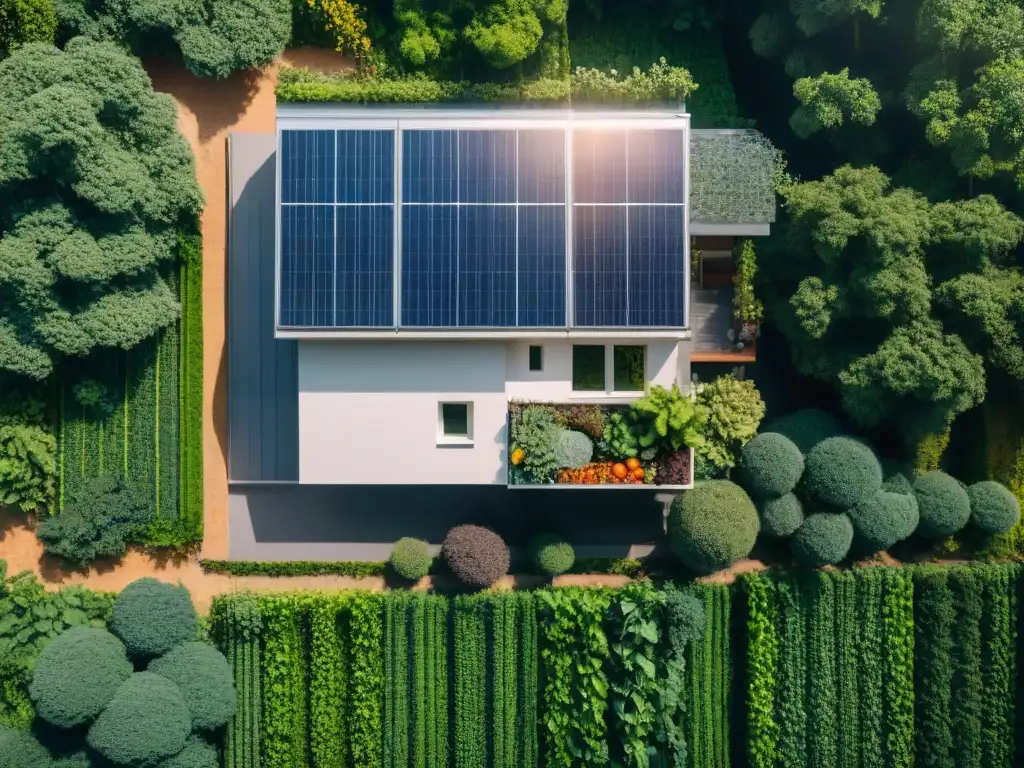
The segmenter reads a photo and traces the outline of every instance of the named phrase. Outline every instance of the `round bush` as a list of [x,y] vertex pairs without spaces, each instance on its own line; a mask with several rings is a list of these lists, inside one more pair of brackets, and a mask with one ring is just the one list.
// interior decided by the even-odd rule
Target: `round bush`
[[1019,519],[1020,507],[1018,499],[1003,485],[994,481],[981,481],[968,487],[967,492],[971,507],[971,523],[984,532],[991,534],[1005,533],[1012,529]]
[[54,768],[95,768],[99,765],[94,762],[87,751],[81,750],[69,756],[58,759],[53,763]]
[[510,563],[509,550],[500,536],[490,529],[475,525],[459,525],[449,531],[442,545],[441,556],[449,568],[461,581],[473,587],[484,588],[492,585],[508,573]]
[[190,642],[177,646],[163,656],[153,660],[146,669],[167,679],[179,687],[191,715],[193,730],[212,730],[226,724],[236,710],[236,696],[232,671],[223,655],[212,646],[199,642]]
[[683,648],[687,643],[695,641],[703,637],[705,632],[706,616],[704,604],[694,596],[675,588],[666,588],[664,592],[665,598],[665,612],[668,636],[671,646],[677,650]]
[[88,731],[87,743],[110,761],[135,768],[146,768],[181,751],[189,738],[191,730],[191,720],[188,708],[179,688],[168,680],[152,672],[143,672],[135,674],[121,685],[113,699]]
[[528,550],[530,554],[531,561],[539,572],[552,577],[565,573],[571,569],[575,561],[575,553],[572,545],[560,537],[553,534],[544,534],[534,535],[528,543]]
[[884,477],[881,490],[911,496],[913,492],[914,473],[913,469],[889,460],[881,460]]
[[124,644],[113,635],[101,628],[75,627],[63,632],[47,645],[38,657],[29,691],[39,717],[51,724],[63,728],[71,728],[91,723],[111,701],[120,687],[132,674],[134,670],[126,655]]
[[816,567],[838,563],[848,554],[853,540],[854,530],[851,522],[846,514],[820,513],[809,515],[791,539],[791,549],[796,558],[805,566]]
[[197,737],[193,736],[188,742],[183,750],[176,755],[165,760],[159,764],[158,768],[218,768],[216,748],[207,742]]
[[791,536],[800,526],[804,520],[803,506],[794,493],[787,493],[780,497],[763,501],[759,506],[759,513],[762,533],[768,536],[784,538]]
[[822,441],[808,453],[804,481],[804,486],[808,494],[835,509],[846,510],[867,499],[880,490],[883,478],[880,462],[872,449],[864,443],[849,437],[832,437]]
[[826,439],[841,435],[843,431],[841,426],[834,416],[823,410],[815,408],[807,408],[796,411],[771,420],[761,428],[763,432],[776,432],[789,438],[803,454],[809,453],[817,444]]
[[747,493],[739,486],[729,480],[709,480],[676,497],[672,503],[668,521],[668,538],[671,549],[686,566],[695,571],[708,573],[725,568],[749,554],[753,548],[759,529],[757,510]]
[[427,575],[433,559],[429,552],[427,543],[421,540],[406,537],[398,540],[393,547],[389,561],[392,568],[402,578],[415,581]]
[[867,552],[878,552],[889,548],[912,535],[919,524],[919,514],[917,502],[914,496],[881,490],[868,499],[862,502],[848,512],[858,542]]
[[196,638],[197,628],[197,617],[188,592],[183,586],[174,586],[148,577],[130,583],[115,599],[110,628],[124,642],[129,654],[134,657],[149,657],[161,655],[174,646]]
[[39,742],[31,732],[20,730],[5,729],[0,729],[0,768],[49,768],[54,764],[49,752]]
[[593,454],[593,443],[587,435],[581,432],[572,430],[560,430],[554,446],[556,459],[559,467],[576,469],[582,467],[591,461]]
[[955,478],[938,469],[919,477],[914,484],[914,494],[917,500],[920,518],[916,533],[928,538],[944,538],[954,534],[966,526],[971,516],[971,502],[966,490]]
[[804,471],[804,458],[795,444],[783,435],[771,432],[765,432],[754,437],[742,447],[741,452],[739,478],[741,483],[754,498],[762,499],[775,498],[791,491],[795,488]]

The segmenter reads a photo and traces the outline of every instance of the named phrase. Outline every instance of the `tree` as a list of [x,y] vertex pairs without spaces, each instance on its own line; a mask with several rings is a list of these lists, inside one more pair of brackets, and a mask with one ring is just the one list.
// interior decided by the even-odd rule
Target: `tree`
[[[794,361],[800,372],[838,384],[844,409],[859,426],[872,427],[887,421],[898,425],[913,444],[925,434],[942,431],[960,413],[981,402],[986,390],[986,367],[1017,371],[1017,357],[1009,350],[1023,340],[1020,281],[1002,266],[1024,236],[1024,223],[988,195],[973,200],[933,205],[910,189],[892,188],[889,179],[876,168],[856,169],[846,166],[819,181],[795,184],[783,191],[789,214],[781,244],[762,263],[763,287],[772,315],[788,339]],[[994,327],[992,322],[1010,318],[1015,322]]]
[[75,39],[62,51],[39,42],[24,46],[0,64],[0,369],[39,379],[49,376],[59,356],[82,356],[99,347],[131,348],[177,320],[180,307],[165,277],[177,257],[177,230],[193,221],[202,205],[191,152],[176,128],[176,109],[170,96],[154,93],[140,62],[111,44]]
[[58,0],[58,14],[62,40],[82,34],[95,40],[116,42],[139,54],[177,46],[188,69],[195,75],[223,78],[237,70],[260,68],[270,64],[281,53],[291,37],[291,4],[283,0],[212,0],[206,3],[181,3],[164,0],[143,3],[120,0],[104,3],[92,3],[85,0]]
[[807,138],[823,128],[836,128],[843,125],[845,116],[849,115],[851,121],[872,126],[882,102],[867,78],[849,79],[849,68],[844,68],[836,74],[824,73],[816,77],[802,77],[795,82],[793,92],[801,106],[796,109],[790,119],[790,126],[800,138]]

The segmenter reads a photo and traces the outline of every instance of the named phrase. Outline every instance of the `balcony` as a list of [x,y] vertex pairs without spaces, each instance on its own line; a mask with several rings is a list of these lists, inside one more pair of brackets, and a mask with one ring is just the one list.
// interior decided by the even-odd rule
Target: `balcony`
[[614,488],[668,492],[687,490],[693,487],[693,451],[687,447],[673,448],[671,439],[658,439],[645,448],[629,404],[551,403],[513,401],[509,404],[508,487],[513,488]]
[[753,363],[756,359],[756,339],[743,340],[742,329],[738,329],[733,314],[733,290],[731,286],[692,289],[690,316],[693,341],[690,359],[692,363]]

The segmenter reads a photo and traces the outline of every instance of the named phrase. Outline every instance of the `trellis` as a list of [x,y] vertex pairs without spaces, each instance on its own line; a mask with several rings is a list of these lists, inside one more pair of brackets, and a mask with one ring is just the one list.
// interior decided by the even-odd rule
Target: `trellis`
[[691,184],[690,191],[691,221],[706,223],[773,223],[775,219],[775,180],[781,166],[781,154],[763,134],[752,130],[694,130],[691,135]]

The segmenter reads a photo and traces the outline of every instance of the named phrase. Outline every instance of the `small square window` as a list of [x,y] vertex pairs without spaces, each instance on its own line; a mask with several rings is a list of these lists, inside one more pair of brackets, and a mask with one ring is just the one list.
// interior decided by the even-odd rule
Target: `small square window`
[[542,346],[536,345],[531,345],[529,348],[529,369],[531,372],[542,371],[542,365],[543,361],[542,352]]
[[643,391],[645,384],[645,356],[646,346],[613,346],[613,375],[614,391],[620,392],[633,391]]
[[438,442],[443,443],[466,443],[472,441],[472,403],[439,403],[439,427]]
[[601,345],[574,345],[572,363],[572,389],[578,391],[605,391],[605,347]]

